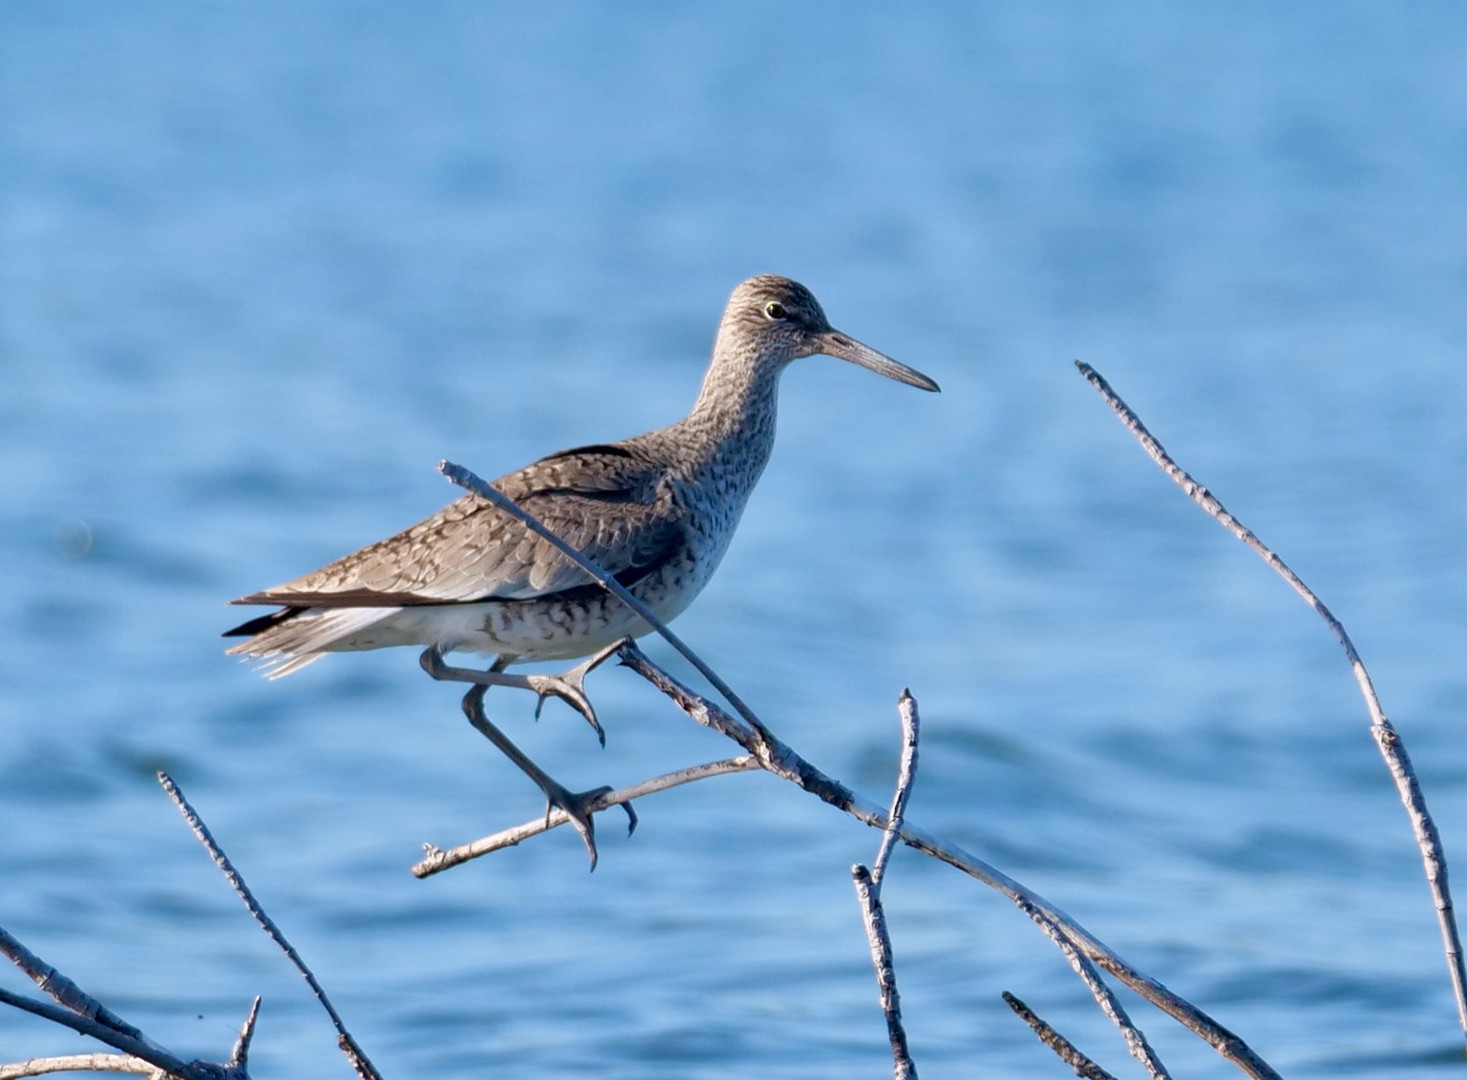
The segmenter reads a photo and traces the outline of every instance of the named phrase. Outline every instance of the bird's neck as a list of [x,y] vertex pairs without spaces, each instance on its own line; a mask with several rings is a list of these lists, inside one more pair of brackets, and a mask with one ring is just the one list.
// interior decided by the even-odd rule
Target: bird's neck
[[718,347],[691,413],[683,422],[688,440],[698,447],[703,464],[725,474],[746,493],[757,480],[769,458],[775,438],[777,387],[783,364],[759,363],[757,357],[741,356]]

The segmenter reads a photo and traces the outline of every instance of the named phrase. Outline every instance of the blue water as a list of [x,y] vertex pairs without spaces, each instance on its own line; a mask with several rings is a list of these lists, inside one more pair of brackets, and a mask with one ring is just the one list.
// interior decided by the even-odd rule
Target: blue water
[[[49,4],[11,0],[0,22],[0,925],[182,1054],[224,1056],[252,995],[265,995],[254,1076],[345,1076],[324,1017],[194,843],[151,779],[160,766],[177,776],[387,1077],[883,1075],[890,1065],[848,866],[874,857],[877,836],[770,777],[727,777],[646,800],[634,840],[606,818],[597,873],[566,831],[420,883],[406,872],[424,841],[453,844],[535,816],[537,794],[462,721],[453,690],[428,682],[408,651],[333,658],[273,685],[221,654],[229,598],[290,577],[418,519],[454,495],[432,468],[445,455],[491,476],[563,446],[622,437],[678,417],[692,400],[724,298],[743,276],[776,271],[809,283],[839,327],[937,378],[945,393],[926,396],[825,358],[799,362],[783,382],[780,444],[723,568],[678,628],[802,753],[883,801],[896,769],[898,691],[918,695],[926,738],[912,816],[1036,887],[1148,973],[1209,1010],[1290,1077],[1436,1075],[1462,1058],[1438,935],[1414,846],[1341,652],[1308,608],[1152,468],[1070,364],[1080,357],[1104,372],[1176,455],[1309,580],[1349,626],[1417,763],[1450,853],[1467,859],[1467,577],[1467,424],[1467,18],[1458,5],[674,5]],[[924,1076],[1064,1075],[998,999],[1009,988],[1115,1070],[1124,1052],[1048,942],[1009,904],[952,871],[901,851],[885,889],[909,1034]],[[592,688],[610,735],[605,752],[567,709],[496,691],[493,715],[571,785],[622,783],[731,752],[627,672],[604,668]],[[1211,1050],[1137,1002],[1132,1011],[1179,1074],[1236,1075]],[[0,1012],[0,1060],[85,1045],[30,1018]]]

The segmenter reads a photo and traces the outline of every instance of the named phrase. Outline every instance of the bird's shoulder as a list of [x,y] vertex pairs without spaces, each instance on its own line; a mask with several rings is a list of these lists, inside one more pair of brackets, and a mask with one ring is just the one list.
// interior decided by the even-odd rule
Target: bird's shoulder
[[563,495],[614,501],[643,502],[654,499],[665,469],[633,440],[625,442],[587,445],[553,453],[496,480],[492,485],[517,501],[525,498]]

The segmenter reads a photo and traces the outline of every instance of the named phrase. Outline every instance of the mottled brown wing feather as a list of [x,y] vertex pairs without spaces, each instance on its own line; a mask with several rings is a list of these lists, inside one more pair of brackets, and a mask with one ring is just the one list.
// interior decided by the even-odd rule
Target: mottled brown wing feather
[[[589,577],[539,536],[477,496],[468,495],[408,529],[292,581],[244,597],[234,603],[334,607],[396,606],[539,596],[590,583]],[[681,540],[680,523],[658,488],[661,468],[620,446],[591,446],[556,454],[500,478],[493,485],[613,575],[621,576],[650,564]]]

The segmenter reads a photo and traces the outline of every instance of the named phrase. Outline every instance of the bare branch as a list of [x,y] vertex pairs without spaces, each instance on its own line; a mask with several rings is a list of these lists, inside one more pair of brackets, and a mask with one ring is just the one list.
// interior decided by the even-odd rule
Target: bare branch
[[1183,490],[1189,498],[1271,566],[1323,619],[1344,650],[1371,717],[1371,732],[1386,762],[1410,819],[1433,896],[1458,1011],[1460,1028],[1467,1034],[1467,968],[1450,893],[1447,866],[1439,832],[1431,817],[1407,753],[1398,733],[1385,715],[1368,672],[1344,626],[1301,578],[1213,495],[1173,460],[1136,414],[1097,371],[1088,364],[1076,362],[1081,373],[1100,394],[1157,465]]
[[1016,1014],[1028,1024],[1042,1042],[1050,1048],[1081,1077],[1087,1080],[1117,1080],[1114,1076],[1086,1056],[1063,1036],[1039,1017],[1022,1000],[1005,990],[1002,994],[1003,999]]
[[[205,824],[172,779],[161,770],[156,777],[194,833],[266,934],[280,947],[303,977],[337,1030],[338,1044],[361,1080],[383,1080],[348,1031],[325,992],[303,959],[263,909],[229,859],[216,842]],[[249,1022],[239,1038],[246,1051],[253,1024]],[[236,1044],[236,1052],[240,1052],[240,1043]]]
[[0,950],[57,1003],[71,1011],[127,1036],[140,1039],[142,1035],[139,1029],[127,1023],[77,986],[74,982],[43,961],[2,928],[0,928]]
[[[562,810],[556,809],[528,822],[457,847],[445,850],[425,844],[425,858],[411,868],[417,878],[425,878],[491,852],[515,846],[524,841],[566,823],[569,819]],[[749,755],[743,755],[680,770],[621,789],[606,792],[590,801],[585,809],[592,813],[657,792],[709,777],[737,772],[758,770],[763,767]]]
[[917,1075],[902,1022],[889,933],[879,895],[879,888],[871,872],[864,865],[858,864],[852,868],[853,879],[862,910],[863,919],[876,972],[881,1005],[886,1022],[893,1056],[895,1080],[916,1080]]
[[1101,978],[1093,963],[1079,951],[1055,922],[1031,904],[1021,902],[1018,906],[1028,914],[1052,940],[1090,991],[1103,1013],[1121,1032],[1132,1055],[1142,1062],[1153,1080],[1170,1080],[1169,1074],[1141,1032],[1130,1019],[1125,1010]]
[[87,1016],[47,1002],[28,998],[0,988],[0,1003],[7,1004],[93,1038],[126,1054],[147,1062],[169,1076],[185,1080],[249,1080],[243,1072],[229,1067],[201,1061],[187,1062],[140,1036],[131,1036]]
[[900,761],[899,775],[881,844],[870,874],[873,886],[878,891],[893,849],[898,838],[914,781],[917,763],[920,720],[916,702],[909,689],[904,689],[898,703],[903,735],[903,748]]
[[[1210,1044],[1217,1052],[1256,1080],[1279,1080],[1278,1074],[1238,1036],[1156,980],[1136,970],[1056,906],[983,860],[906,823],[899,832],[905,843],[972,876],[1018,904],[1022,899],[1061,926],[1065,937],[1094,962]],[[736,740],[766,768],[868,825],[884,830],[888,820],[886,812],[826,775],[772,735],[766,740],[706,699],[701,698],[651,662],[632,641],[621,647],[621,661],[653,684],[695,720]]]

